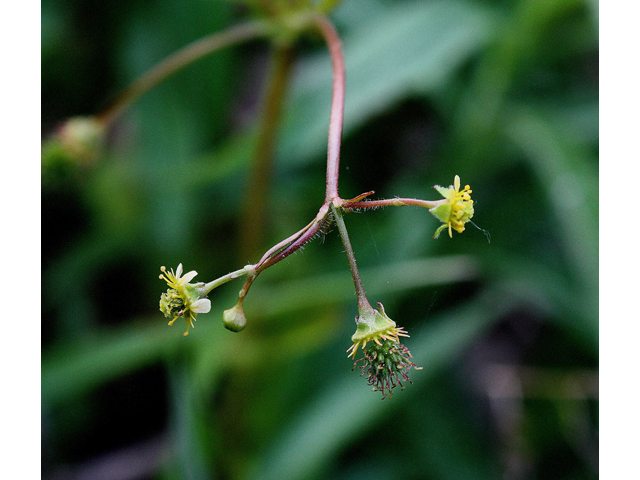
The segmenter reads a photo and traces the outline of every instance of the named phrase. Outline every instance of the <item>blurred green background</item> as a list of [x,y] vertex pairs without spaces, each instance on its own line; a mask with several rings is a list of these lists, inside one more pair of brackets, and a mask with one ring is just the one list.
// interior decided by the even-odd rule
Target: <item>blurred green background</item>
[[[196,280],[208,281],[258,260],[262,252],[310,222],[323,201],[332,66],[322,41],[312,36],[299,41],[275,146],[275,161],[258,236],[252,253],[240,247],[244,205],[255,197],[247,189],[270,53],[268,41],[258,41],[220,51],[186,68],[143,97],[109,131],[106,153],[96,162],[42,175],[42,479],[590,479],[598,476],[598,0],[345,0],[330,15],[342,37],[347,71],[347,93],[340,185],[344,199],[375,189],[374,198],[411,197],[438,199],[433,184],[449,185],[457,173],[473,190],[476,224],[491,236],[469,225],[464,234],[431,239],[438,222],[425,210],[406,206],[345,216],[370,302],[382,302],[388,314],[412,335],[406,342],[422,370],[412,373],[413,384],[382,401],[346,357],[357,311],[348,265],[336,230],[260,275],[245,302],[249,325],[238,335],[222,328],[221,312],[234,304],[241,282],[227,284],[211,293],[212,312],[200,315],[195,328],[185,339],[181,320],[170,328],[157,306],[166,284],[158,279],[160,265],[199,271]],[[191,41],[250,18],[249,10],[231,2],[162,0],[42,1],[42,138],[70,116],[96,114],[129,83],[167,55]]]

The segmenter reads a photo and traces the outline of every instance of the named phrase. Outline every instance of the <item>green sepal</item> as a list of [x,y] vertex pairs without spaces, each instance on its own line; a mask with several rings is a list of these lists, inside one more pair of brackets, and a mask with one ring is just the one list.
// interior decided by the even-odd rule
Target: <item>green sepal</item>
[[433,188],[445,198],[450,198],[454,189],[450,187],[444,187],[437,185]]
[[436,239],[437,239],[442,231],[448,227],[448,225],[447,224],[443,224],[439,226],[435,232],[433,238]]
[[194,284],[188,283],[180,287],[185,299],[189,305],[195,302],[201,298],[205,297],[205,293],[204,293],[202,288],[205,284],[200,282],[201,283]]
[[379,304],[381,311],[373,310],[373,315],[364,315],[357,317],[357,326],[356,331],[351,338],[354,343],[356,343],[374,334],[386,332],[396,327],[396,323],[387,316],[381,304]]
[[429,208],[429,212],[433,214],[439,220],[445,224],[449,222],[451,217],[452,205],[450,202],[446,202],[430,209]]

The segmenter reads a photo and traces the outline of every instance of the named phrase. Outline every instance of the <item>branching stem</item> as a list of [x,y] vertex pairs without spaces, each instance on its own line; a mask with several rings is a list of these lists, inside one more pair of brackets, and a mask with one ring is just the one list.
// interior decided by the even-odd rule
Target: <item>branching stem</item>
[[[245,268],[244,272],[248,277],[239,295],[242,302],[253,282],[261,272],[292,254],[313,238],[333,217],[337,225],[349,264],[356,292],[360,315],[372,315],[375,311],[367,299],[347,231],[342,212],[358,209],[367,209],[388,206],[396,206],[413,205],[431,208],[441,203],[417,199],[401,198],[378,200],[365,200],[372,192],[367,192],[349,200],[342,200],[338,191],[340,152],[343,124],[346,82],[345,77],[345,66],[341,42],[333,25],[325,16],[318,14],[311,17],[311,22],[322,35],[326,42],[330,53],[333,73],[331,109],[328,136],[326,186],[324,202],[315,218],[301,230],[275,245],[265,253],[257,264]],[[290,52],[284,57],[280,57],[281,72],[287,72]],[[282,91],[275,90],[274,97],[281,103]],[[323,3],[331,4],[336,2],[328,1]],[[275,80],[279,79],[277,70]],[[286,55],[282,50],[279,54]]]

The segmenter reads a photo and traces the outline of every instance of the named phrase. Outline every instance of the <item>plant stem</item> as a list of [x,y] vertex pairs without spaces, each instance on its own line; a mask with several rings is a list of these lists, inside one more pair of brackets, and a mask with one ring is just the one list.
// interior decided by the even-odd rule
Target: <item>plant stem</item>
[[375,208],[389,206],[405,206],[409,205],[418,206],[430,209],[449,201],[448,199],[444,199],[433,201],[411,198],[394,198],[392,199],[373,200],[361,201],[343,201],[342,206],[344,210]]
[[[289,238],[293,240],[290,243],[282,242],[271,249],[265,254],[261,260],[255,267],[257,274],[269,267],[277,263],[296,251],[301,247],[312,239],[320,230],[325,224],[329,215],[329,206],[323,204],[315,218],[311,223]],[[276,251],[279,245],[283,246],[282,250]],[[271,255],[269,252],[273,252]]]
[[341,139],[343,124],[346,83],[345,76],[345,66],[341,44],[338,34],[329,20],[325,17],[319,15],[314,18],[314,22],[323,36],[329,48],[333,71],[333,86],[328,141],[325,205],[339,198],[338,189],[339,167]]
[[232,280],[240,277],[246,275],[252,275],[254,270],[250,264],[242,269],[232,272],[226,275],[204,285],[200,288],[203,294],[207,294],[219,286]]
[[354,253],[349,238],[345,223],[340,208],[332,204],[332,209],[338,228],[349,264],[356,292],[358,304],[358,308],[361,316],[365,313],[373,313],[374,309],[370,304],[366,296],[360,275],[358,269]]
[[[254,270],[249,275],[240,293],[243,299],[253,282],[262,271],[274,265],[296,251],[315,236],[327,222],[332,209],[339,221],[339,228],[346,251],[356,287],[359,311],[374,312],[365,295],[340,209],[342,202],[338,194],[339,160],[344,111],[345,87],[345,67],[340,39],[335,29],[329,20],[321,15],[314,15],[311,20],[323,36],[329,48],[333,71],[333,87],[328,142],[327,167],[325,200],[314,220],[302,229],[269,249],[257,264],[251,266]],[[292,46],[278,46],[274,53],[272,71],[265,99],[262,122],[256,155],[256,161],[248,185],[241,232],[242,254],[250,257],[259,245],[260,226],[267,208],[266,196],[272,167],[274,139],[281,112],[287,81],[290,75],[293,56]],[[361,195],[354,200],[365,198]]]
[[96,117],[106,126],[110,125],[120,114],[145,93],[167,78],[186,66],[207,55],[235,43],[267,35],[270,31],[268,24],[259,20],[238,25],[221,32],[215,33],[198,40],[182,48],[165,59],[141,76],[120,94],[112,104]]
[[271,67],[262,107],[260,128],[255,155],[245,190],[242,218],[240,229],[240,246],[239,250],[241,257],[246,259],[254,257],[257,250],[261,247],[263,227],[268,209],[268,194],[271,181],[274,159],[274,149],[277,130],[279,126],[283,107],[286,88],[290,80],[294,55],[293,46],[277,46],[271,56]]
[[[339,157],[344,111],[345,85],[345,67],[341,44],[336,30],[328,19],[320,15],[315,15],[312,21],[326,40],[332,60],[333,76],[333,84],[328,146],[326,187],[325,200],[316,218],[308,225],[295,234],[277,244],[266,252],[256,266],[256,274],[277,263],[288,256],[314,237],[326,222],[331,206],[338,205],[342,202],[338,194]],[[276,109],[282,102],[281,96],[284,91],[282,83],[285,67],[290,71],[290,64],[283,60],[279,62],[276,57],[272,80],[276,85],[280,84],[281,88],[274,87],[269,89],[272,94],[267,95],[267,106],[273,98],[274,114],[265,115],[263,131],[266,137],[263,143],[259,143],[271,156],[276,119],[280,111]],[[248,190],[245,229],[242,233],[242,238],[256,238],[249,234],[261,231],[257,227],[264,216],[261,212],[266,208],[266,199],[255,197],[253,191],[259,191],[259,188],[250,186]],[[244,240],[246,246],[241,250],[244,255],[251,255],[253,250],[258,246],[257,240],[249,241]],[[263,173],[253,175],[257,184],[263,182],[265,186],[268,176]],[[282,71],[279,75],[278,64],[282,65]]]

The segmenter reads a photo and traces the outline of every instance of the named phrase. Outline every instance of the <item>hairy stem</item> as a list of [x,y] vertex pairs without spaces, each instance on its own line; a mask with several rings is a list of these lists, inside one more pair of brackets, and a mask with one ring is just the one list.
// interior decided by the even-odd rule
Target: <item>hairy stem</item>
[[280,261],[296,251],[301,247],[312,239],[321,229],[325,224],[329,215],[329,206],[323,205],[314,220],[296,234],[289,238],[295,238],[292,242],[276,253],[275,247],[271,249],[275,253],[268,257],[266,253],[258,265],[255,266],[258,273]]
[[345,66],[340,39],[334,27],[326,17],[318,16],[314,18],[314,22],[323,36],[329,48],[333,71],[333,86],[328,141],[326,185],[325,204],[339,198],[338,187],[340,151],[344,112],[344,106],[346,85],[345,74]]
[[[257,264],[252,266],[254,270],[249,276],[239,296],[244,297],[253,282],[261,272],[292,254],[313,238],[329,221],[331,210],[340,214],[339,207],[343,203],[338,194],[339,160],[344,111],[345,83],[345,67],[341,44],[336,30],[328,19],[320,15],[312,16],[312,22],[324,37],[330,52],[333,71],[333,87],[328,142],[326,187],[325,200],[314,220],[302,229],[269,249]],[[279,119],[286,83],[291,70],[292,58],[292,47],[282,46],[275,51],[274,64],[265,102],[263,120],[253,173],[247,189],[248,193],[242,232],[243,246],[241,250],[243,255],[251,256],[258,246],[261,221],[267,206],[266,195],[270,175],[273,153],[273,140]],[[373,311],[364,293],[344,222],[340,216],[340,232],[347,250],[358,297],[359,310]],[[365,198],[361,196],[354,200]]]
[[356,292],[360,315],[362,315],[366,312],[373,313],[374,309],[370,304],[366,296],[362,282],[357,265],[354,253],[349,238],[345,223],[340,208],[333,205],[332,208],[345,251],[351,272]]
[[[405,206],[410,205],[423,207],[429,209],[448,202],[448,199],[444,199],[433,201],[411,198],[395,198],[391,199],[374,200],[360,201],[343,201],[342,206],[344,210],[365,209],[369,209],[388,206]],[[357,200],[361,197],[357,197],[353,200]]]
[[[280,242],[266,252],[256,266],[256,275],[267,268],[277,263],[296,251],[315,236],[326,223],[330,212],[330,206],[334,203],[339,205],[341,200],[338,194],[339,158],[344,110],[345,84],[345,68],[341,44],[335,29],[329,20],[321,15],[313,16],[312,22],[319,30],[325,39],[329,48],[332,61],[333,73],[333,88],[328,143],[326,189],[325,200],[317,216],[312,222],[295,234]],[[247,218],[253,220],[246,220],[247,230],[243,232],[242,238],[248,237],[247,233],[256,229],[262,215],[258,205],[266,206],[266,200],[253,198],[249,199],[247,210]],[[272,96],[268,94],[268,98],[274,98],[274,107],[282,103],[278,96],[284,92],[283,88],[279,89],[274,87]],[[253,241],[251,245],[248,241],[242,252],[246,255],[251,254],[250,247],[256,248],[257,242]],[[256,182],[265,182],[266,176],[265,173],[254,175]],[[277,73],[279,69],[275,68],[273,80],[283,77]],[[291,64],[281,60],[282,71]],[[274,114],[265,117],[265,122],[277,118]],[[271,140],[265,139],[264,145],[272,146]],[[274,133],[271,129],[267,137],[272,138]],[[250,198],[254,189],[250,187],[249,192]],[[275,121],[270,124],[271,128],[275,128]],[[249,285],[253,280],[249,279]],[[278,63],[276,58],[276,68]]]

